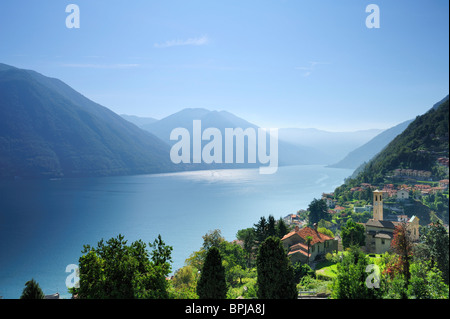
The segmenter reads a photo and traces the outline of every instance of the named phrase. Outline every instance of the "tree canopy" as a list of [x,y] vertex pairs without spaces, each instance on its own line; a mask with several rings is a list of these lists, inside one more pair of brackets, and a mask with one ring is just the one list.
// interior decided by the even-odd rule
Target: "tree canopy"
[[220,252],[217,247],[211,247],[208,251],[206,255],[205,261],[197,286],[197,293],[200,299],[226,299],[227,287],[225,277],[225,269],[222,264],[222,260]]
[[140,240],[134,242],[129,245],[122,235],[112,238],[105,243],[103,239],[94,247],[84,245],[83,256],[79,258],[80,281],[80,287],[75,289],[74,293],[77,293],[79,299],[103,299],[168,298],[166,277],[171,272],[171,255],[172,247],[165,245],[160,236],[153,243],[148,246],[154,249],[149,253],[146,245]]
[[257,261],[257,284],[258,288],[257,293],[259,299],[296,299],[298,295],[294,275],[294,270],[292,266],[280,239],[272,236],[266,239],[261,245],[259,251]]
[[365,245],[365,229],[363,225],[356,223],[351,219],[348,219],[346,225],[342,227],[341,231],[342,243],[344,248],[348,248],[352,246],[356,245],[361,247]]
[[45,296],[42,290],[37,282],[36,282],[33,278],[25,283],[25,287],[20,298],[21,299],[44,299]]
[[309,213],[309,225],[311,226],[316,223],[323,219],[325,220],[329,220],[330,219],[330,215],[328,213],[328,208],[325,201],[321,199],[314,199],[309,205],[308,209]]

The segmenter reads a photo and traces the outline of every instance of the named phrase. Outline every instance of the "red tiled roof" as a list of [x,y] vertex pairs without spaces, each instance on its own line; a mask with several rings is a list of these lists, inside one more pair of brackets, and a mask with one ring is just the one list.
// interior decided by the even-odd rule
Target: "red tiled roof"
[[335,239],[331,237],[321,233],[314,229],[309,227],[305,227],[301,229],[300,230],[297,226],[296,229],[287,234],[281,239],[282,241],[296,234],[300,237],[306,242],[306,237],[311,236],[312,238],[311,245],[313,245],[319,242],[326,242],[324,241]]
[[289,248],[294,251],[300,249],[306,250],[308,249],[307,245],[300,243],[298,243],[293,245]]
[[311,253],[308,255],[307,251],[306,251],[302,249],[297,249],[299,250],[294,250],[289,252],[288,255],[297,254],[295,253],[300,253],[307,257],[310,257],[311,255]]

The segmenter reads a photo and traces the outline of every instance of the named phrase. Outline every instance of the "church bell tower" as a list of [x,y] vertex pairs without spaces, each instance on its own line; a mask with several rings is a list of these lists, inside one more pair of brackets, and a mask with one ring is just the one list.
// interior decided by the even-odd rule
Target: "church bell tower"
[[373,191],[373,219],[376,220],[383,220],[383,194],[381,191],[377,190]]

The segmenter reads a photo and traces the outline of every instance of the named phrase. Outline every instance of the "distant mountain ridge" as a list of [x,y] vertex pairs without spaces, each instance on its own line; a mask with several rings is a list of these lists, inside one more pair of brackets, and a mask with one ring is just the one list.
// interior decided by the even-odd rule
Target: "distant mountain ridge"
[[352,151],[344,158],[340,161],[330,166],[330,167],[341,168],[356,168],[365,162],[367,162],[385,147],[397,136],[404,131],[407,127],[413,120],[408,120],[397,125],[391,128],[384,131],[375,137],[365,144]]
[[[323,165],[332,163],[338,161],[350,151],[363,144],[383,130],[376,129],[354,132],[329,132],[315,129],[281,128],[278,131],[279,136],[280,156],[280,165],[318,164]],[[154,134],[169,144],[175,143],[169,140],[171,130],[177,127],[191,128],[193,119],[202,120],[202,128],[213,127],[219,128],[223,132],[224,128],[258,128],[258,126],[243,119],[227,111],[212,111],[202,108],[187,108],[166,117],[158,121],[146,124],[141,123],[145,118],[136,117],[131,118],[126,116],[124,118],[144,129]]]
[[[227,111],[213,111],[202,108],[187,108],[170,115],[158,121],[139,126],[148,131],[167,143],[173,145],[178,141],[170,141],[170,135],[172,130],[179,127],[187,129],[190,133],[192,139],[192,128],[194,120],[200,120],[202,129],[203,130],[210,127],[219,129],[224,137],[226,128],[241,128],[244,130],[249,128],[257,130],[258,126],[243,119]],[[279,166],[290,165],[315,164],[315,160],[324,157],[320,151],[313,148],[299,145],[294,145],[285,141],[279,140],[278,145]],[[228,164],[218,164],[212,163],[204,168],[225,168],[256,167],[260,165],[258,163],[254,164],[249,163],[232,165]],[[187,165],[193,168],[201,166],[200,164]],[[245,154],[247,154],[247,142],[245,148]],[[132,122],[136,124],[138,123],[135,118]],[[203,145],[209,142],[202,142]]]
[[140,117],[132,115],[122,114],[120,114],[121,117],[130,122],[131,122],[141,128],[142,128],[142,126],[153,123],[159,120],[156,119],[151,117]]
[[384,130],[378,129],[370,129],[351,132],[333,132],[321,130],[313,128],[281,128],[279,131],[279,139],[297,145],[302,145],[308,147],[312,147],[320,150],[323,156],[319,159],[320,163],[329,165],[337,162],[346,156],[350,152],[364,144]]
[[163,172],[176,170],[169,157],[169,146],[154,135],[140,129],[108,109],[88,99],[58,79],[49,78],[34,71],[20,69],[0,63],[0,178],[21,177],[65,177],[118,175]]

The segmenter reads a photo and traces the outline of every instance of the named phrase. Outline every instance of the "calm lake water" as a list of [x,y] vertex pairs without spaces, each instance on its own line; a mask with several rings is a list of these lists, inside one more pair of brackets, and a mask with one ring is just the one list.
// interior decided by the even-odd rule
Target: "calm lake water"
[[33,278],[39,283],[45,294],[59,293],[66,298],[70,298],[65,285],[67,264],[77,264],[84,244],[96,245],[101,238],[108,239],[122,233],[129,242],[140,239],[147,243],[153,242],[160,233],[165,243],[172,246],[173,271],[183,266],[185,259],[202,246],[202,236],[210,230],[219,229],[227,240],[233,240],[239,229],[251,227],[263,216],[273,215],[276,219],[306,208],[314,198],[320,198],[322,193],[332,191],[351,174],[353,170],[329,168],[314,165],[282,167],[274,175],[259,175],[258,169],[216,170],[164,174],[118,177],[20,181],[0,181],[0,296],[7,298],[19,298],[26,281]]

